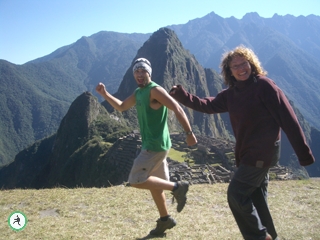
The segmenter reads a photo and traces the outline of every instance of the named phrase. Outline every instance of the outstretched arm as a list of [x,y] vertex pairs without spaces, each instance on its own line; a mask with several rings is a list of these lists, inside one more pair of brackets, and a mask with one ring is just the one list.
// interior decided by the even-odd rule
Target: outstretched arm
[[[174,112],[178,120],[186,133],[192,131],[190,124],[184,111],[181,107],[166,91],[166,90],[161,87],[154,87],[153,89],[152,87],[150,94],[151,94],[151,98],[156,100],[163,105]],[[193,133],[189,135],[187,135],[186,141],[189,147],[190,146],[194,145],[197,143],[197,139]]]
[[171,90],[170,91],[170,95],[177,101],[187,107],[199,112],[210,114],[212,114],[228,112],[228,109],[226,95],[227,95],[225,90],[223,90],[219,93],[218,93],[216,97],[206,97],[202,99],[195,95],[193,95],[187,92],[181,85],[176,85],[178,86],[173,86]]
[[111,104],[111,106],[115,108],[116,110],[121,111],[121,112],[129,109],[135,105],[135,95],[133,94],[123,101],[120,100],[116,98],[106,91],[105,86],[103,83],[99,83],[96,88],[96,91],[107,101]]

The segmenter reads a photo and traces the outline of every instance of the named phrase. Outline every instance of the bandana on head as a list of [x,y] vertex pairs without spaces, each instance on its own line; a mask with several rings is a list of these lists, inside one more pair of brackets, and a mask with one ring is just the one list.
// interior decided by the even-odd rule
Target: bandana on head
[[151,78],[152,71],[151,64],[147,59],[143,58],[139,58],[135,60],[133,68],[133,72],[134,72],[138,69],[143,69],[147,71],[149,74]]

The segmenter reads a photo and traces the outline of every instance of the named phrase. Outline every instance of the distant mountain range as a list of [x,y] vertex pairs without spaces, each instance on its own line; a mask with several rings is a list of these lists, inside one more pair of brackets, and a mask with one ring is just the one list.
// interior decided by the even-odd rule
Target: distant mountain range
[[[143,45],[139,50],[135,58],[144,57],[148,59],[152,65],[152,80],[162,86],[169,91],[173,85],[181,84],[185,86],[187,90],[203,97],[208,96],[214,92],[222,91],[223,87],[223,82],[220,76],[213,69],[204,69],[190,52],[184,49],[176,34],[171,30],[167,28],[162,28],[153,34]],[[219,115],[205,115],[189,109],[186,111],[193,128],[197,133],[215,137],[230,138],[229,134],[226,130],[223,121]],[[132,73],[132,64],[126,72],[118,90],[114,95],[120,99],[125,99],[133,93],[137,86]],[[181,128],[173,114],[168,117],[173,129]],[[108,102],[103,102],[108,111],[112,111],[112,108],[108,107]]]
[[[79,186],[90,187],[99,187],[120,184],[127,180],[128,174],[134,158],[139,149],[137,143],[131,146],[132,150],[127,156],[117,159],[121,150],[119,138],[125,136],[137,126],[134,110],[121,113],[109,107],[104,101],[102,105],[98,103],[98,99],[89,92],[85,92],[75,99],[61,122],[58,130],[55,134],[34,143],[19,153],[12,163],[0,169],[0,186],[6,189],[11,188],[49,188],[57,186],[75,187]],[[188,51],[184,49],[176,34],[168,28],[163,28],[154,33],[139,50],[133,60],[140,57],[146,57],[153,63],[153,80],[167,89],[174,84],[184,84],[187,90],[201,96],[206,96],[222,90],[222,80],[214,70],[202,68],[194,57]],[[221,139],[222,144],[228,144],[223,138],[231,138],[228,123],[219,115],[205,115],[185,109],[194,130],[197,134],[208,135],[217,139]],[[284,154],[280,163],[288,166],[300,175],[308,175],[302,167],[298,166],[298,162],[289,146],[288,140],[283,138],[283,148]],[[115,95],[121,99],[126,98],[137,87],[133,77],[131,64],[124,77],[119,89]],[[310,127],[298,110],[293,106],[309,142],[318,146],[320,137],[320,132]],[[169,112],[169,126],[172,131],[182,131],[173,113]],[[316,163],[308,173],[312,176],[320,175],[320,171],[314,170],[320,164]],[[229,160],[225,167],[230,167]]]
[[49,55],[22,65],[16,65],[0,59],[0,104],[1,108],[0,117],[0,166],[13,160],[15,155],[21,150],[36,141],[52,134],[57,131],[61,120],[76,97],[85,91],[95,92],[94,88],[100,81],[105,83],[110,92],[116,91],[126,71],[137,51],[149,35],[141,34],[126,34],[110,32],[101,32],[89,37],[83,37],[73,44],[61,48]]
[[[19,153],[13,162],[0,169],[0,185],[4,188],[42,188],[59,186],[74,187],[80,186],[89,187],[98,187],[119,184],[127,180],[128,168],[132,163],[134,156],[130,155],[125,159],[117,159],[117,151],[121,150],[118,138],[128,134],[131,130],[137,127],[136,116],[133,109],[122,113],[116,111],[103,102],[104,108],[90,92],[85,92],[75,99],[61,122],[58,130],[55,134],[34,143]],[[167,89],[174,84],[184,84],[187,90],[201,96],[213,95],[222,90],[222,80],[214,70],[202,68],[194,57],[188,51],[184,49],[176,34],[168,28],[163,28],[153,34],[139,50],[133,60],[139,57],[146,57],[153,63],[153,80]],[[207,115],[198,113],[185,109],[194,130],[199,134],[209,135],[217,139],[222,138],[230,138],[230,125],[227,120],[219,115]],[[300,175],[308,176],[303,167],[298,166],[298,162],[287,139],[283,137],[283,153],[280,163],[288,166]],[[115,95],[121,99],[125,98],[135,90],[136,84],[133,78],[131,64],[124,77],[119,89]],[[312,149],[319,145],[320,133],[317,129],[311,128],[297,109],[293,106]],[[168,118],[170,130],[180,131],[174,114],[170,113]],[[309,171],[310,176],[320,176],[319,163],[315,163]],[[135,144],[132,151],[135,154],[140,147]]]
[[280,16],[276,14],[271,18],[262,18],[256,13],[248,13],[240,20],[233,17],[227,18],[223,18],[212,12],[204,17],[192,20],[185,24],[168,26],[175,31],[183,45],[187,49],[194,55],[202,66],[215,69],[219,72],[219,66],[222,55],[225,51],[231,50],[237,46],[242,44],[250,48],[256,53],[264,68],[268,71],[269,75],[285,93],[291,99],[292,99],[307,120],[312,125],[320,129],[320,82],[320,16],[310,15],[306,17],[301,16],[295,17],[290,15]]
[[[16,65],[0,59],[0,104],[2,110],[0,114],[0,165],[13,161],[17,153],[36,141],[55,134],[71,103],[83,92],[89,91],[98,97],[94,90],[98,82],[104,82],[110,92],[119,97],[125,97],[135,88],[130,82],[132,78],[131,65],[134,58],[143,55],[151,59],[154,71],[153,80],[157,81],[167,89],[177,83],[183,83],[190,91],[202,96],[213,96],[223,88],[222,81],[217,72],[222,53],[240,44],[250,47],[255,51],[269,75],[285,93],[301,113],[302,120],[307,120],[305,129],[309,129],[307,133],[314,152],[318,138],[320,110],[319,78],[320,74],[320,17],[312,15],[306,17],[280,16],[276,15],[269,19],[262,18],[255,13],[246,14],[241,21],[232,17],[224,19],[213,13],[204,17],[190,21],[186,24],[169,26],[175,33],[166,29],[155,32],[149,40],[150,34],[127,34],[111,32],[100,32],[89,37],[83,37],[74,43],[63,47],[48,55],[22,65]],[[186,110],[196,130],[210,136],[232,138],[227,115],[207,116]],[[175,129],[179,126],[172,117],[171,129]],[[133,117],[134,113],[129,112],[123,117]],[[157,37],[159,35],[167,35],[167,38]],[[320,172],[319,168],[312,168],[316,172]]]

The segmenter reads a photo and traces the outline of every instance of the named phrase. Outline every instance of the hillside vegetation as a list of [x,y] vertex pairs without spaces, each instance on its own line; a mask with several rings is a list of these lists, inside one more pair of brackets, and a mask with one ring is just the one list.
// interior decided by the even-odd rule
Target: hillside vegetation
[[[150,193],[144,190],[121,186],[105,188],[59,188],[35,190],[26,190],[20,189],[0,191],[0,239],[118,239],[148,239],[147,235],[156,225],[158,214]],[[220,184],[210,185],[192,185],[189,190],[187,205],[181,213],[176,213],[176,204],[172,205],[167,193],[167,201],[170,214],[178,221],[177,227],[167,231],[166,239],[229,239],[234,240],[242,238],[237,226],[226,201],[226,193],[228,184]],[[319,239],[320,200],[320,181],[316,180],[303,181],[270,181],[268,199],[271,212],[280,239],[297,239],[302,240]],[[16,232],[8,226],[8,217],[15,211],[19,211],[25,214],[27,221],[27,225],[22,231]]]
[[94,89],[98,82],[104,82],[109,92],[113,93],[117,90],[124,73],[141,45],[147,38],[149,34],[123,34],[111,32],[101,32],[93,35],[89,38],[83,37],[73,44],[61,48],[49,55],[21,65],[12,64],[0,59],[0,106],[1,110],[0,117],[0,167],[12,161],[17,153],[36,141],[48,137],[56,132],[62,119],[75,98],[83,92],[88,90],[95,93]]
[[[219,71],[218,67],[223,53],[241,44],[253,49],[258,56],[264,68],[269,72],[269,76],[285,93],[294,102],[311,126],[319,129],[320,103],[319,87],[320,63],[320,26],[319,16],[312,15],[295,17],[290,15],[280,16],[276,14],[271,18],[264,18],[255,13],[248,13],[241,19],[231,18],[222,18],[213,12],[203,17],[191,20],[185,24],[168,26],[175,32],[176,36],[166,39],[160,38],[156,46],[147,39],[153,34],[142,34],[136,33],[130,34],[102,31],[87,37],[83,37],[71,44],[60,48],[48,55],[21,65],[16,65],[0,59],[0,105],[1,109],[0,118],[0,166],[13,161],[17,153],[36,141],[47,137],[55,133],[59,126],[60,122],[74,99],[85,91],[89,91],[96,95],[94,89],[98,82],[103,82],[111,94],[116,92],[127,71],[132,75],[130,64],[135,56],[145,55],[152,63],[156,79],[168,90],[172,85],[180,83],[199,96],[214,96],[224,87],[220,78],[213,69]],[[217,116],[206,116],[190,113],[190,119],[195,127],[201,132],[214,136],[230,137],[233,132],[226,128],[226,118],[221,119]],[[138,50],[145,43],[151,47]],[[122,85],[122,91],[128,89],[129,85]],[[318,136],[318,131],[311,136]],[[165,54],[169,60],[163,58]]]

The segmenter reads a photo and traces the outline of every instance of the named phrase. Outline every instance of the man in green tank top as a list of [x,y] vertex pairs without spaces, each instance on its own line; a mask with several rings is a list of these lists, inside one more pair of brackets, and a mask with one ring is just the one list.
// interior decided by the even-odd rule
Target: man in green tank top
[[186,141],[189,147],[197,143],[197,142],[184,111],[176,101],[159,85],[151,81],[152,70],[150,62],[144,58],[138,58],[133,64],[133,74],[138,86],[133,94],[123,101],[116,98],[106,91],[104,84],[99,83],[95,90],[116,109],[119,111],[125,111],[136,105],[142,141],[142,148],[141,152],[134,161],[129,177],[129,181],[132,187],[150,190],[159,212],[160,218],[158,219],[156,228],[150,231],[150,235],[162,235],[166,230],[175,226],[176,222],[168,212],[164,190],[168,190],[172,192],[177,202],[177,211],[181,212],[185,205],[187,197],[186,195],[190,184],[186,181],[176,182],[169,182],[169,172],[166,158],[171,146],[170,136],[167,124],[167,119],[168,109],[172,110],[186,133]]

